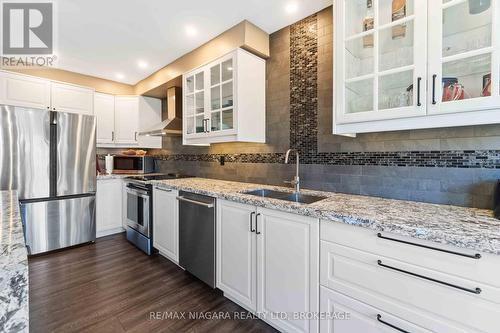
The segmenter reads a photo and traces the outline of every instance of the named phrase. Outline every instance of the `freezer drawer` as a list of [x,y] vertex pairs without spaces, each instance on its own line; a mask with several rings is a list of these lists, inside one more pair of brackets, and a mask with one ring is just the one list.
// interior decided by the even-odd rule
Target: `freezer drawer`
[[88,242],[95,241],[96,236],[95,223],[95,195],[75,197],[60,199],[47,199],[46,201],[26,202],[21,202],[21,214],[24,227],[26,242],[28,249],[30,255],[46,252],[71,246]]

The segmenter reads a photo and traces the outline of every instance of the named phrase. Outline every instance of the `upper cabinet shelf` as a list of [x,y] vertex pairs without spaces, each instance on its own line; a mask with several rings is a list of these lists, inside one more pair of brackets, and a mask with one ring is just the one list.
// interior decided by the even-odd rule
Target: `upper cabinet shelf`
[[492,0],[490,5],[483,5],[486,1],[470,0],[341,0],[334,3],[335,41],[335,97],[334,134],[342,134],[424,128],[459,126],[493,123],[500,123],[500,21],[500,3]]
[[243,141],[248,142],[265,142],[265,60],[241,49],[238,49],[210,63],[183,75],[183,143],[187,145],[194,144],[207,144],[221,142]]

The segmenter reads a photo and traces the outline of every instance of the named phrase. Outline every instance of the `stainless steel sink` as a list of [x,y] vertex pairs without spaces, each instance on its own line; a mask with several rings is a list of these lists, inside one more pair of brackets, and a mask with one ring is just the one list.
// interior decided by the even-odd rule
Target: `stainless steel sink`
[[320,196],[316,196],[299,193],[293,193],[280,191],[276,191],[267,189],[260,189],[251,191],[247,192],[244,192],[244,194],[252,195],[261,197],[266,198],[272,198],[282,200],[299,203],[310,204],[321,200],[326,199],[326,197]]
[[300,203],[310,204],[321,200],[326,199],[326,197],[309,195],[304,194],[300,193],[292,193],[292,194],[280,199]]
[[286,196],[290,194],[289,192],[276,191],[267,189],[259,189],[251,191],[243,193],[246,194],[267,198],[280,198]]

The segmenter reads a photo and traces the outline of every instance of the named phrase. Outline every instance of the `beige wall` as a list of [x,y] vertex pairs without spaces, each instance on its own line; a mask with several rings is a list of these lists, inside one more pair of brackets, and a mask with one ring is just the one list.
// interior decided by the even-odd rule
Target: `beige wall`
[[243,21],[230,29],[189,53],[174,61],[138,83],[135,87],[136,94],[157,97],[166,97],[166,89],[163,96],[158,96],[158,88],[166,83],[187,72],[211,61],[239,47],[244,48],[260,56],[265,57],[269,57],[269,35],[254,25],[247,21]]

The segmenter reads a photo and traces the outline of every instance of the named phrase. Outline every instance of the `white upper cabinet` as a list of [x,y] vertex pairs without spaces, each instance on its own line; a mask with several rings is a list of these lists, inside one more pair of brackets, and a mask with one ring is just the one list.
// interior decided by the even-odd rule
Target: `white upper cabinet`
[[0,102],[4,104],[24,107],[45,109],[53,111],[66,112],[87,115],[93,115],[94,89],[69,84],[42,79],[26,75],[6,72],[0,72]]
[[425,115],[425,98],[426,60],[422,55],[426,48],[426,1],[406,1],[406,15],[393,23],[391,16],[392,0],[343,0],[336,3],[338,12],[345,11],[345,18],[341,15],[335,20],[337,35],[336,43],[337,61],[336,79],[343,84],[337,84],[337,123],[363,121],[412,116]]
[[51,82],[51,106],[53,111],[73,113],[87,115],[93,115],[94,113],[93,107],[94,99],[94,89],[87,88],[73,85],[55,82]]
[[114,141],[115,119],[114,120],[115,98],[113,95],[104,94],[100,93],[96,93],[94,97],[94,109],[95,115],[97,119],[97,144],[112,144]]
[[432,114],[440,114],[454,112],[476,111],[500,108],[500,58],[500,21],[500,2],[493,0],[490,5],[486,6],[487,1],[444,1],[429,1],[429,25],[432,29],[429,34],[429,78],[430,82],[429,91],[435,91],[428,111]]
[[435,0],[341,0],[334,3],[335,45],[334,101],[335,109],[333,134],[340,134],[472,125],[500,122],[500,43],[499,25],[500,9],[499,1]]
[[50,97],[50,81],[29,76],[4,72],[0,72],[0,102],[4,104],[31,108],[50,109],[51,104]]
[[118,147],[157,148],[161,148],[162,138],[158,137],[139,136],[138,132],[149,128],[156,124],[161,122],[161,99],[139,96],[115,96],[106,94],[96,93],[94,98],[95,110],[95,114],[97,118],[97,143],[98,147],[107,147],[109,148]]
[[205,144],[236,141],[249,142],[265,142],[265,60],[241,49],[238,49],[210,63],[183,75],[183,144]]
[[114,142],[118,144],[136,145],[138,144],[137,137],[139,129],[139,104],[138,97],[134,96],[115,96],[115,135]]

